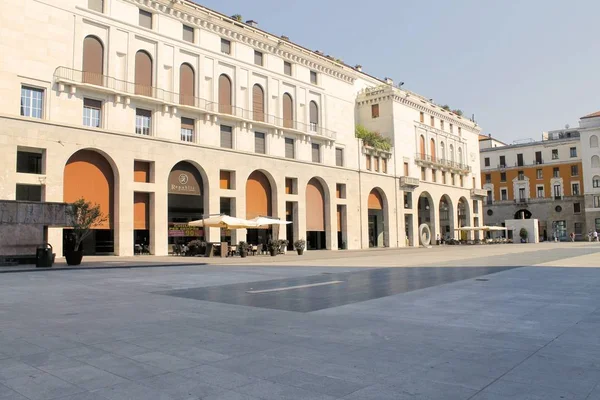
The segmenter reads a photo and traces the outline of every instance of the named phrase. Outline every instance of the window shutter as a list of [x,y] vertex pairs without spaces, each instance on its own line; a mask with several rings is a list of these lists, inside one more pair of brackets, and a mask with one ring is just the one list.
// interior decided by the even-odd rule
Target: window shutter
[[103,0],[88,0],[88,8],[91,10],[103,13]]
[[186,63],[182,63],[180,67],[180,90],[179,88],[180,96],[180,104],[193,106],[195,102],[195,92],[194,88],[195,82],[194,71],[190,65]]
[[285,157],[288,158],[294,159],[295,158],[294,139],[289,138],[285,138]]
[[233,148],[232,143],[232,127],[222,125],[221,127],[220,134],[221,138],[220,136],[221,147],[226,148]]
[[317,163],[320,162],[320,145],[318,144],[314,144],[313,142],[312,147],[312,162],[313,162]]
[[135,64],[135,93],[140,95],[151,96],[152,94],[152,60],[149,55],[149,54],[144,51],[139,51],[136,53]]
[[194,41],[194,28],[189,26],[183,25],[183,40],[188,42],[193,43]]
[[263,53],[259,52],[260,51],[255,51],[254,54],[254,63],[257,65],[262,66],[263,64]]
[[253,119],[256,121],[260,121],[265,122],[264,96],[264,91],[260,85],[256,84],[253,87]]
[[261,154],[265,154],[266,152],[265,134],[260,132],[255,132],[255,152]]
[[223,74],[219,78],[219,112],[228,114],[232,114],[232,84],[230,79],[227,75]]
[[292,67],[291,63],[287,62],[284,62],[284,74],[290,76],[292,75]]
[[339,148],[336,148],[336,166],[343,166],[343,149]]
[[294,116],[293,109],[293,101],[291,95],[288,93],[284,93],[283,98],[283,126],[286,128],[293,128],[293,120]]
[[221,52],[225,53],[226,54],[231,54],[231,43],[229,40],[225,39],[221,39]]
[[85,98],[84,99],[84,107],[100,109],[102,108],[102,103],[101,101]]
[[373,104],[371,107],[372,114],[372,118],[378,118],[379,116],[379,104]]

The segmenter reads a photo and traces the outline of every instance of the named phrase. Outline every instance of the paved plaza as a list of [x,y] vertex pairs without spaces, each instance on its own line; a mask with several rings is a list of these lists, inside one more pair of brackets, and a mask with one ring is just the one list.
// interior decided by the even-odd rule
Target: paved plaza
[[407,249],[342,252],[309,252],[304,256],[250,257],[246,259],[124,258],[86,258],[83,270],[37,270],[0,274],[0,399],[138,400],[373,399],[471,399],[475,400],[532,399],[600,399],[600,268],[596,268],[600,254],[599,243],[548,243],[535,245],[451,246],[428,249]]

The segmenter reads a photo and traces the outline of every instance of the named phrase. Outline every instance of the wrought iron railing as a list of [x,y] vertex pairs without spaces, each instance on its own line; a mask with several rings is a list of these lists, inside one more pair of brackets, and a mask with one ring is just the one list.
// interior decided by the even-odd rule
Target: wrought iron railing
[[434,157],[428,154],[416,153],[415,158],[416,160],[430,163],[459,170],[466,171],[471,171],[471,167],[468,165],[460,163],[455,161],[439,158]]
[[250,122],[269,125],[280,128],[293,130],[330,139],[336,139],[336,132],[324,128],[316,123],[305,123],[295,120],[286,119],[254,110],[249,110],[227,104],[221,104],[198,97],[180,94],[155,87],[117,79],[113,77],[95,73],[85,72],[62,66],[55,70],[54,77],[57,82],[67,84],[71,83],[92,85],[100,87],[104,90],[126,95],[144,96],[171,105],[177,105],[191,107],[215,114],[230,115]]

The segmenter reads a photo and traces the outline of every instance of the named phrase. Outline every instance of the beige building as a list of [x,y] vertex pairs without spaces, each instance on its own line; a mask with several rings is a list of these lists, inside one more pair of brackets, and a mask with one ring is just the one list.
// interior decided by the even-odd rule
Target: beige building
[[[56,202],[71,202],[81,197],[99,204],[108,220],[96,228],[86,246],[86,254],[134,254],[134,244],[148,244],[152,254],[165,255],[173,244],[200,236],[209,241],[227,240],[260,243],[271,237],[308,240],[309,249],[330,249],[417,245],[418,225],[429,224],[433,235],[454,236],[454,227],[480,225],[483,193],[480,187],[478,140],[479,126],[412,93],[394,87],[391,81],[379,80],[349,66],[258,29],[253,21],[240,22],[185,0],[1,0],[0,41],[0,148],[2,152],[0,186],[1,199]],[[186,222],[219,212],[248,219],[260,215],[286,219],[292,223],[279,231],[229,231],[189,229]],[[367,147],[354,134],[357,123],[390,139],[391,149]],[[49,228],[47,237],[61,255],[63,229]]]

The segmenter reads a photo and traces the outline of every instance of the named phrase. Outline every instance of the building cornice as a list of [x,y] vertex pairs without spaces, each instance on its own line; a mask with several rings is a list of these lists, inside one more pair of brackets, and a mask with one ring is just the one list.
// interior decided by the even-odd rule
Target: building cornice
[[257,50],[270,53],[291,62],[302,65],[308,68],[348,83],[353,84],[358,75],[352,71],[344,71],[349,68],[307,49],[301,47],[291,42],[232,19],[202,6],[192,3],[186,0],[124,0],[124,1],[168,15],[173,18],[177,19],[188,25],[210,31],[222,37],[235,41],[240,42]]

